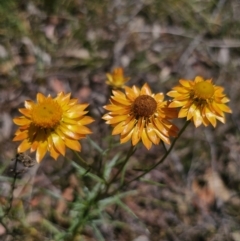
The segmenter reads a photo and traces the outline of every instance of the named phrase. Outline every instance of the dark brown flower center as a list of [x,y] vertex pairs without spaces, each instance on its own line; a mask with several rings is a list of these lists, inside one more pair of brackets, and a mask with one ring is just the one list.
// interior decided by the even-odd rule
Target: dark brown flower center
[[140,96],[136,98],[133,104],[132,109],[133,112],[136,118],[143,117],[149,117],[152,115],[153,115],[157,108],[157,103],[154,98],[148,95],[140,95]]

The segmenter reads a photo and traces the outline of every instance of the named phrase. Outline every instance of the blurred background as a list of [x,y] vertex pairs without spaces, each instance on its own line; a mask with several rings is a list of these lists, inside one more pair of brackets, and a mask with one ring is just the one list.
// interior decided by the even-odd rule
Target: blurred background
[[[111,130],[101,119],[104,112],[102,106],[108,103],[110,91],[105,82],[107,72],[111,72],[114,67],[124,67],[125,75],[131,77],[128,86],[134,85],[141,86],[147,82],[154,92],[161,92],[165,93],[178,83],[178,79],[193,79],[197,75],[207,78],[212,78],[215,84],[223,86],[227,95],[231,100],[229,104],[233,111],[232,115],[226,114],[226,125],[219,123],[216,128],[202,126],[196,129],[192,124],[188,127],[167,160],[145,177],[150,182],[140,181],[132,183],[128,190],[137,190],[137,195],[126,197],[123,201],[135,215],[125,210],[108,208],[112,220],[118,220],[121,225],[113,225],[104,222],[98,227],[106,241],[240,241],[240,164],[239,160],[240,154],[239,138],[240,134],[240,80],[239,76],[240,62],[240,4],[239,0],[89,0],[0,0],[0,161],[1,165],[0,188],[0,201],[2,205],[8,204],[11,191],[11,159],[15,156],[18,143],[11,142],[16,128],[11,119],[19,115],[18,108],[22,108],[26,99],[34,100],[38,92],[55,96],[59,91],[69,92],[82,103],[90,103],[89,114],[97,120],[90,126],[94,132],[91,136],[103,149],[108,147]],[[19,215],[12,217],[10,228],[16,236],[7,235],[5,226],[0,223],[0,234],[3,240],[53,240],[55,229],[60,230],[68,228],[66,218],[69,214],[68,206],[60,197],[74,203],[74,196],[84,187],[84,182],[78,178],[69,162],[61,158],[56,162],[47,155],[41,164],[23,172],[19,177],[21,185],[17,185],[14,199],[23,201],[12,205]],[[141,144],[129,163],[127,172],[129,176],[137,174],[134,168],[154,164],[163,153],[163,146],[153,146],[149,152]],[[89,162],[98,165],[99,153],[89,145],[89,140],[81,140],[83,158]],[[90,228],[85,231],[81,239],[91,241],[100,240]],[[129,143],[116,148],[113,152],[128,150]],[[179,120],[175,123],[181,128],[185,120]],[[32,230],[35,225],[40,228]]]

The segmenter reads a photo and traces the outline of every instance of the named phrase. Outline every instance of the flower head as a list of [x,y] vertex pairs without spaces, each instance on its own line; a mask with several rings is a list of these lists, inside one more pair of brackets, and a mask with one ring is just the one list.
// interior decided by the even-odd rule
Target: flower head
[[161,139],[166,143],[170,144],[169,136],[176,136],[178,129],[168,120],[177,117],[177,112],[173,109],[168,107],[168,102],[164,100],[164,96],[162,93],[152,94],[152,92],[146,83],[141,89],[135,86],[131,87],[125,87],[125,93],[117,90],[113,91],[113,95],[110,100],[110,104],[103,107],[110,112],[106,114],[102,117],[106,122],[114,127],[112,135],[120,134],[120,142],[124,143],[131,139],[133,147],[141,140],[147,149],[151,148],[152,144],[158,144]]
[[84,110],[89,104],[77,104],[77,99],[70,99],[70,93],[65,95],[62,91],[53,99],[50,95],[47,97],[40,93],[37,94],[37,103],[30,100],[25,101],[25,108],[20,108],[19,111],[24,115],[13,119],[14,123],[20,126],[16,132],[13,141],[22,141],[18,148],[18,152],[24,152],[29,149],[32,152],[36,151],[36,158],[37,162],[41,162],[42,159],[48,150],[51,156],[56,160],[60,154],[65,156],[65,148],[67,147],[74,150],[79,151],[81,150],[81,146],[78,140],[86,137],[86,134],[90,134],[92,132],[84,125],[94,122],[92,118],[85,115],[88,112]]
[[202,124],[206,126],[211,123],[216,128],[216,120],[218,120],[225,124],[225,117],[224,112],[232,113],[231,109],[225,104],[230,101],[223,92],[224,88],[217,86],[213,84],[211,79],[204,80],[202,77],[197,76],[194,81],[180,79],[180,85],[173,88],[173,90],[167,93],[167,95],[174,98],[168,107],[181,107],[178,116],[179,118],[186,117],[188,121],[192,119],[196,127],[200,126]]
[[124,84],[131,78],[127,77],[124,77],[124,73],[123,69],[119,67],[120,68],[114,68],[113,72],[112,73],[108,73],[106,74],[107,78],[106,83],[107,84],[113,87],[114,88],[120,88],[124,87]]

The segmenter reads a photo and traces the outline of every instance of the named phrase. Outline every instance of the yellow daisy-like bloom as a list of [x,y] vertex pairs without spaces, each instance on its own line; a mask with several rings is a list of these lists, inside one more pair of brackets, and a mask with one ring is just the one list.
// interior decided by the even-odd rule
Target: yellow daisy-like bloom
[[178,116],[180,118],[187,117],[187,120],[193,120],[195,126],[197,127],[202,124],[207,126],[211,123],[215,128],[218,120],[225,124],[225,117],[224,112],[232,113],[231,109],[225,104],[230,101],[223,92],[224,88],[213,84],[211,79],[204,80],[201,76],[197,76],[194,81],[182,79],[179,81],[181,85],[174,87],[172,91],[168,92],[167,95],[174,98],[168,107],[181,107]]
[[16,132],[13,141],[22,141],[18,148],[18,152],[24,152],[29,149],[32,152],[36,151],[36,158],[37,162],[41,162],[42,159],[48,150],[51,156],[56,160],[60,154],[65,156],[65,148],[67,147],[74,150],[79,151],[81,150],[81,146],[78,140],[86,137],[86,134],[90,134],[91,132],[85,125],[89,124],[94,121],[91,117],[84,115],[88,112],[84,110],[89,104],[77,104],[78,99],[70,99],[70,94],[65,94],[61,91],[54,100],[50,95],[47,97],[40,93],[37,94],[37,103],[30,100],[25,101],[25,108],[20,108],[19,111],[24,115],[13,119],[14,123],[20,126]]
[[106,114],[102,117],[106,122],[114,127],[112,134],[115,135],[120,134],[120,142],[124,143],[131,139],[133,147],[141,140],[147,149],[151,148],[152,144],[159,144],[159,140],[163,140],[165,143],[170,144],[169,136],[177,136],[178,128],[168,120],[177,117],[177,113],[176,109],[170,108],[168,106],[168,102],[164,101],[164,97],[163,93],[153,94],[148,85],[146,84],[140,89],[134,85],[132,88],[125,86],[125,93],[117,90],[113,91],[113,95],[110,100],[110,104],[103,107],[110,112]]
[[114,68],[113,72],[112,73],[108,73],[106,74],[107,78],[106,83],[107,84],[113,87],[114,88],[120,88],[124,87],[124,84],[131,78],[129,77],[124,77],[124,72],[122,68]]

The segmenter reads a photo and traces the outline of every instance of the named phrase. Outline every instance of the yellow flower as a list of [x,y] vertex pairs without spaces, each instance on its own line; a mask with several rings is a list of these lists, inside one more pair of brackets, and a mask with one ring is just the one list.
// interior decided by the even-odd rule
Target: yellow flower
[[106,74],[107,78],[106,83],[107,84],[113,87],[114,88],[120,88],[124,87],[124,84],[131,78],[127,77],[124,77],[124,72],[122,68],[114,68],[113,72],[112,73],[108,73]]
[[187,120],[193,120],[195,126],[197,127],[202,124],[207,126],[211,123],[216,128],[216,120],[218,120],[225,124],[225,117],[224,112],[232,113],[231,109],[225,104],[230,101],[223,92],[224,88],[214,85],[213,84],[211,79],[204,80],[202,77],[197,76],[194,81],[182,79],[179,81],[181,85],[174,87],[172,91],[168,92],[167,95],[174,98],[168,107],[181,107],[178,116],[180,118],[187,117]]
[[84,115],[88,112],[84,110],[89,104],[77,104],[77,99],[70,99],[70,93],[65,95],[62,91],[53,99],[50,95],[47,97],[40,93],[37,94],[37,104],[30,100],[25,101],[25,108],[20,108],[19,111],[24,115],[13,119],[14,123],[20,126],[16,132],[13,141],[22,141],[18,148],[18,152],[24,152],[29,149],[32,152],[36,151],[36,158],[37,162],[41,162],[42,159],[48,150],[51,156],[56,160],[60,154],[65,156],[65,148],[67,147],[74,150],[79,151],[81,150],[81,146],[78,140],[86,137],[86,134],[90,134],[92,132],[84,125],[94,122],[92,118]]
[[166,143],[170,144],[169,137],[172,136],[176,136],[178,129],[168,120],[177,117],[177,110],[168,107],[168,102],[164,101],[164,97],[163,93],[153,94],[148,85],[146,84],[140,89],[134,85],[132,88],[125,86],[125,94],[122,92],[117,90],[113,91],[113,95],[110,100],[110,104],[103,107],[110,112],[106,114],[102,117],[106,122],[114,127],[112,135],[120,134],[120,142],[124,143],[131,139],[133,147],[141,140],[147,149],[151,148],[152,144],[159,144],[160,139]]

